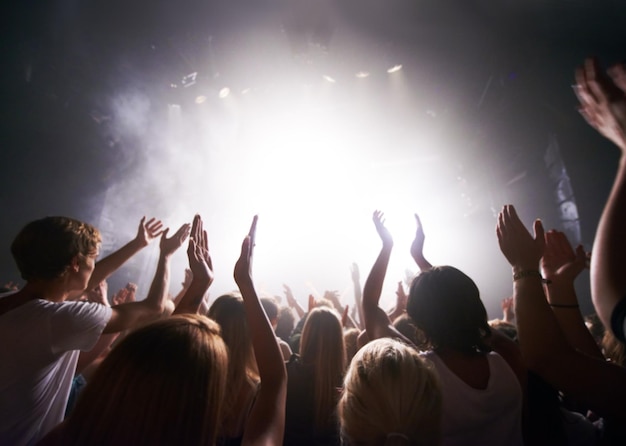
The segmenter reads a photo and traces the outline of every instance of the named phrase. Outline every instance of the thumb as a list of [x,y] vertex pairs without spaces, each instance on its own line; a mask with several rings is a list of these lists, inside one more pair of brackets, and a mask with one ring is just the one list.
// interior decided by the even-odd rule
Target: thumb
[[544,247],[545,245],[545,232],[543,226],[543,225],[540,219],[536,219],[534,222],[533,230],[534,228],[535,241],[538,242],[539,246]]
[[167,237],[167,233],[168,235],[169,228],[166,228],[166,229],[162,231],[161,238],[163,240],[165,240]]

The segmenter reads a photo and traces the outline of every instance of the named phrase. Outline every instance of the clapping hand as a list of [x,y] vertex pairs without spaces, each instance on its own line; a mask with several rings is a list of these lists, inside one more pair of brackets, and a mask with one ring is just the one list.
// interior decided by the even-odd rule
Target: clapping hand
[[163,227],[163,223],[159,220],[152,218],[146,222],[146,218],[147,217],[143,216],[140,222],[135,240],[143,247],[147,246],[149,243],[158,237],[164,232]]
[[515,271],[534,271],[538,269],[540,260],[543,254],[545,245],[544,230],[540,220],[534,221],[534,237],[530,234],[521,221],[518,216],[515,209],[512,205],[506,205],[499,214],[496,231],[500,249]]
[[253,249],[255,245],[256,229],[258,218],[255,214],[248,234],[243,241],[240,256],[235,265],[234,272],[234,278],[236,283],[241,287],[241,285],[252,285],[252,274],[251,272]]
[[377,232],[383,243],[383,247],[390,248],[393,246],[393,239],[389,230],[385,226],[384,212],[377,210],[375,210],[372,218],[376,228]]
[[574,89],[580,103],[579,111],[588,123],[600,133],[613,142],[624,151],[626,147],[626,72],[624,65],[619,64],[610,69],[607,75],[603,73],[596,59],[586,59],[582,67],[577,69],[575,74],[576,82]]
[[545,241],[546,241],[544,253],[541,259],[541,268],[543,273],[543,277],[551,281],[560,280],[571,282],[585,269],[587,262],[587,254],[581,244],[574,250],[563,232],[552,230],[545,233]]
[[172,255],[176,250],[180,248],[189,235],[192,226],[186,223],[181,226],[173,236],[169,238],[167,236],[169,229],[169,227],[162,232],[161,237],[160,246],[162,255],[167,257]]
[[204,287],[208,288],[214,279],[212,260],[210,256],[208,247],[207,234],[203,227],[203,222],[200,216],[196,215],[194,219],[187,251],[192,280],[197,282],[201,282]]

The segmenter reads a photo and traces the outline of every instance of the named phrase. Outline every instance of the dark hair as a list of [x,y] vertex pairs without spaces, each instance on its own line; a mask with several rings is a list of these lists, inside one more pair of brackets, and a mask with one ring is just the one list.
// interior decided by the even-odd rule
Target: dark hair
[[85,256],[96,254],[101,240],[99,231],[94,227],[86,223],[67,217],[46,217],[29,223],[21,229],[11,244],[11,251],[22,278],[28,281],[38,279],[50,280],[61,276],[76,255]]
[[278,318],[278,314],[279,308],[277,303],[275,299],[270,297],[264,297],[259,300],[270,322]]
[[295,326],[295,317],[291,309],[283,306],[279,310],[278,317],[277,326],[275,331],[277,336],[281,338],[284,341],[289,343],[293,330]]
[[431,348],[447,347],[459,351],[470,353],[489,350],[483,339],[490,334],[486,310],[480,298],[478,288],[471,278],[459,270],[451,266],[439,266],[418,275],[412,282],[407,305],[407,312],[425,336]]

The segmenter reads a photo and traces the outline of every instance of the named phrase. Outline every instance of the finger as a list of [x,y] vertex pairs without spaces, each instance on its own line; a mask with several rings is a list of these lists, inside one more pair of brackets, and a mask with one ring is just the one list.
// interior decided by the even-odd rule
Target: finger
[[543,250],[545,247],[545,234],[544,230],[543,225],[540,219],[536,219],[534,222],[533,228],[535,236],[535,242],[539,248],[540,247]]
[[623,92],[626,93],[626,70],[624,64],[618,63],[609,68],[607,72],[610,77],[618,88]]
[[163,241],[164,240],[167,239],[167,235],[169,231],[169,228],[164,229],[161,233],[161,237]]
[[311,294],[309,294],[308,299],[308,306],[309,312],[313,310],[316,304],[314,296]]
[[258,215],[254,215],[249,232],[248,234],[250,238],[250,242],[251,246],[254,246],[255,242],[256,235],[256,231],[258,219]]
[[242,243],[240,259],[241,259],[245,260],[247,264],[249,262],[250,254],[251,239],[249,235],[244,238],[244,239]]
[[423,227],[419,215],[416,213],[414,214],[417,226],[417,231],[418,233],[422,231]]
[[197,232],[198,222],[200,217],[199,214],[195,214],[193,219],[192,221],[192,225],[190,237],[194,239],[197,239]]

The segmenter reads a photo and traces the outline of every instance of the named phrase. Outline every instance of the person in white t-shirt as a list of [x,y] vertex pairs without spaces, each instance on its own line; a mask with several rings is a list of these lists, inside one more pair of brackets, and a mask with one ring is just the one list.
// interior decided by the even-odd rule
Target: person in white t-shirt
[[[34,444],[50,430],[62,421],[80,350],[90,350],[96,343],[102,333],[113,333],[133,327],[139,322],[154,318],[162,313],[167,295],[170,257],[181,245],[189,233],[189,224],[184,224],[173,237],[167,238],[160,221],[141,219],[137,237],[116,252],[96,263],[101,238],[97,229],[86,223],[67,217],[47,217],[27,224],[14,239],[11,250],[21,275],[27,283],[21,290],[0,298],[0,400],[0,444],[21,445]],[[154,281],[146,300],[109,307],[94,303],[67,301],[72,297],[94,287],[114,271],[133,255],[161,234],[160,255]]]

